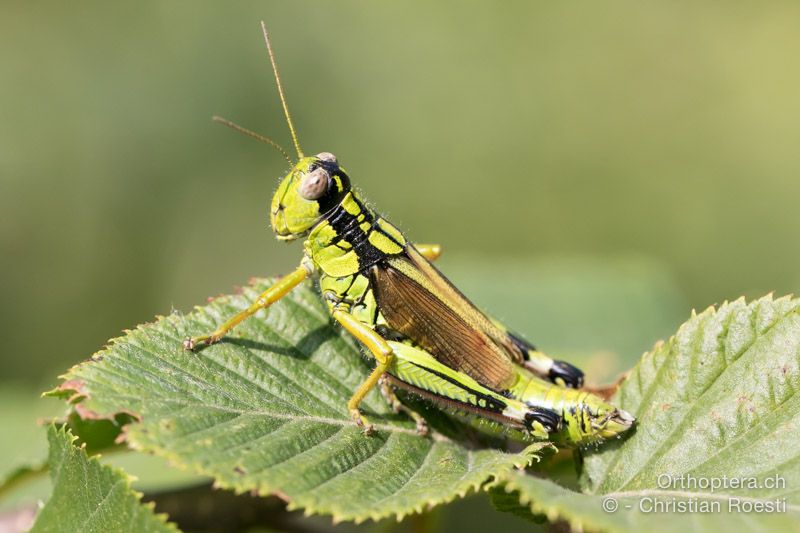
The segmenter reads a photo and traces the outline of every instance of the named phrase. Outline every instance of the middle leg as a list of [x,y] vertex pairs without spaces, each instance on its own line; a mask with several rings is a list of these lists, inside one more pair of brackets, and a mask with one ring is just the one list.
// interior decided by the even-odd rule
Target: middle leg
[[437,244],[426,244],[418,243],[413,245],[419,253],[428,260],[432,262],[436,260],[441,256],[442,250],[441,245]]
[[393,350],[386,341],[373,329],[364,324],[343,308],[334,308],[332,315],[343,327],[368,348],[376,361],[376,366],[368,377],[359,387],[348,402],[348,409],[351,416],[359,426],[363,427],[366,434],[372,433],[373,427],[359,410],[359,406],[364,397],[377,385],[380,378],[388,369],[394,358]]
[[402,412],[406,414],[415,421],[418,434],[422,436],[427,435],[429,430],[425,418],[420,414],[402,403],[398,398],[388,378],[390,374],[385,374],[379,379],[379,384],[381,392],[384,397],[391,406],[394,412],[398,413]]

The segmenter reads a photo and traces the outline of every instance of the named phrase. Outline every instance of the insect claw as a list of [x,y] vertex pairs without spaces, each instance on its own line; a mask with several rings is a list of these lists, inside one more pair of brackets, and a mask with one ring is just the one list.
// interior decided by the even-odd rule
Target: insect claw
[[187,337],[183,342],[183,348],[188,351],[193,351],[201,344],[205,345],[209,345],[217,343],[221,338],[220,336],[216,335],[209,335],[211,336]]
[[369,436],[374,434],[375,430],[374,426],[370,423],[364,415],[363,416],[357,408],[350,411],[351,417],[354,421],[358,427],[362,428],[362,432],[365,436]]

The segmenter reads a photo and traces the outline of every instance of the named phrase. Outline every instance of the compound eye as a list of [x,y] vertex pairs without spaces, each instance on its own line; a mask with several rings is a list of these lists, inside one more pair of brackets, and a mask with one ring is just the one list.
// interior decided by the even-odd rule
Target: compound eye
[[330,175],[324,168],[318,167],[304,177],[299,187],[299,193],[302,198],[312,201],[321,198],[327,191],[330,185]]
[[316,157],[321,160],[330,163],[337,164],[337,160],[336,156],[329,152],[323,152],[318,154],[317,153]]

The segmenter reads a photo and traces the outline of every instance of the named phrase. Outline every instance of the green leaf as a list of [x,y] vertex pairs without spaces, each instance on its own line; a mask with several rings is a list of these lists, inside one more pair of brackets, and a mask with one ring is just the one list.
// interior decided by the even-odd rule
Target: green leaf
[[166,461],[146,454],[136,453],[114,443],[126,418],[121,415],[118,420],[82,420],[75,412],[64,418],[66,410],[63,403],[49,398],[41,398],[41,393],[12,386],[0,391],[0,418],[3,422],[3,437],[0,441],[0,513],[29,506],[35,507],[37,501],[45,500],[51,491],[48,475],[48,446],[44,422],[56,420],[58,427],[65,424],[70,433],[77,436],[89,455],[104,452],[101,463],[121,468],[135,477],[134,488],[146,492],[169,490],[207,482],[206,478],[167,468]]
[[[522,516],[521,509],[516,508],[497,492],[503,490],[507,491],[507,495],[527,507],[532,514],[553,523],[565,522],[574,531],[630,532],[634,533],[647,532],[684,533],[691,531],[718,531],[723,527],[735,532],[741,530],[744,520],[750,531],[793,531],[800,516],[797,508],[758,513],[729,512],[727,500],[721,495],[674,495],[656,491],[651,491],[633,494],[586,495],[564,488],[548,480],[515,473],[504,479],[503,489],[492,489],[493,501],[501,501],[496,507]],[[688,506],[682,511],[656,511],[656,501],[662,504],[683,505]],[[745,496],[741,496],[744,505],[750,502]]]
[[122,471],[101,465],[96,458],[89,458],[84,449],[73,445],[75,438],[63,428],[59,429],[52,425],[48,428],[48,438],[50,445],[49,464],[53,486],[52,496],[40,512],[31,533],[71,531],[92,532],[135,532],[178,531],[175,526],[166,522],[165,516],[154,514],[152,504],[141,504],[140,495],[130,488],[130,478]]
[[[0,438],[0,512],[13,508],[27,501],[33,501],[48,494],[45,471],[48,452],[43,430],[40,424],[41,419],[52,418],[64,413],[64,405],[52,400],[43,399],[35,391],[13,386],[6,386],[0,392],[0,418],[3,422],[3,438]],[[38,476],[44,479],[41,483],[33,483]]]
[[[786,298],[776,300],[766,297],[748,304],[742,299],[692,317],[670,340],[643,357],[617,395],[617,402],[640,420],[636,433],[613,453],[594,454],[586,462],[584,484],[591,492],[634,491],[654,487],[660,474],[707,476],[784,476],[788,488],[800,488],[800,448],[796,444],[800,428],[800,383],[800,301]],[[748,495],[769,498],[785,491],[764,489]],[[800,503],[800,491],[791,495],[793,502]]]
[[[688,529],[734,528],[746,516],[742,510],[751,505],[771,505],[774,511],[746,513],[747,523],[754,528],[791,529],[800,521],[800,448],[796,442],[800,429],[800,301],[787,298],[775,300],[769,296],[748,304],[742,299],[692,317],[675,336],[645,355],[619,390],[613,402],[637,416],[636,432],[617,444],[588,452],[580,482],[587,496],[531,476],[509,475],[505,480],[505,489],[518,494],[521,502],[528,505],[533,513],[546,515],[549,520],[565,520],[576,528],[616,531],[684,531]],[[684,506],[688,512],[648,513],[659,505]],[[618,505],[616,512],[605,512],[602,503],[611,497]],[[710,483],[728,484],[711,490]],[[746,487],[732,487],[731,483],[744,483]],[[704,506],[709,513],[698,512]]]
[[186,336],[205,333],[252,302],[271,282],[262,279],[238,295],[217,298],[209,305],[186,316],[174,314],[128,332],[90,360],[71,369],[54,395],[71,398],[81,416],[92,418],[112,417],[124,411],[140,421],[127,426],[125,437],[132,447],[165,457],[173,463],[214,478],[219,487],[265,494],[277,494],[290,501],[290,508],[304,508],[306,512],[330,514],[337,520],[378,519],[389,516],[401,517],[453,499],[482,486],[486,481],[527,464],[543,444],[534,444],[516,455],[492,449],[470,449],[441,435],[420,437],[408,417],[394,414],[375,390],[361,405],[378,431],[368,438],[351,422],[345,403],[370,371],[351,339],[332,327],[315,291],[308,285],[299,288],[269,309],[244,322],[224,341],[195,353],[183,351],[181,343]]

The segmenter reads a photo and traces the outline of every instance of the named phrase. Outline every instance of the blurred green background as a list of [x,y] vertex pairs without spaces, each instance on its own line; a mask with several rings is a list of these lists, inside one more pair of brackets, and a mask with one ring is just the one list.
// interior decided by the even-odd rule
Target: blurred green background
[[267,224],[267,204],[286,164],[276,152],[209,121],[217,113],[290,145],[258,24],[263,18],[270,27],[290,104],[305,152],[333,151],[374,205],[414,240],[445,245],[441,268],[480,303],[548,350],[583,363],[592,382],[612,379],[658,339],[670,335],[692,309],[743,296],[793,292],[800,286],[799,229],[800,54],[799,3],[622,2],[555,5],[528,2],[418,1],[400,3],[277,1],[223,3],[180,0],[118,3],[5,1],[0,9],[0,287],[1,388],[34,391],[56,384],[56,374],[87,357],[123,329],[176,309],[185,310],[256,275],[275,275],[296,265],[302,248],[274,242]]

